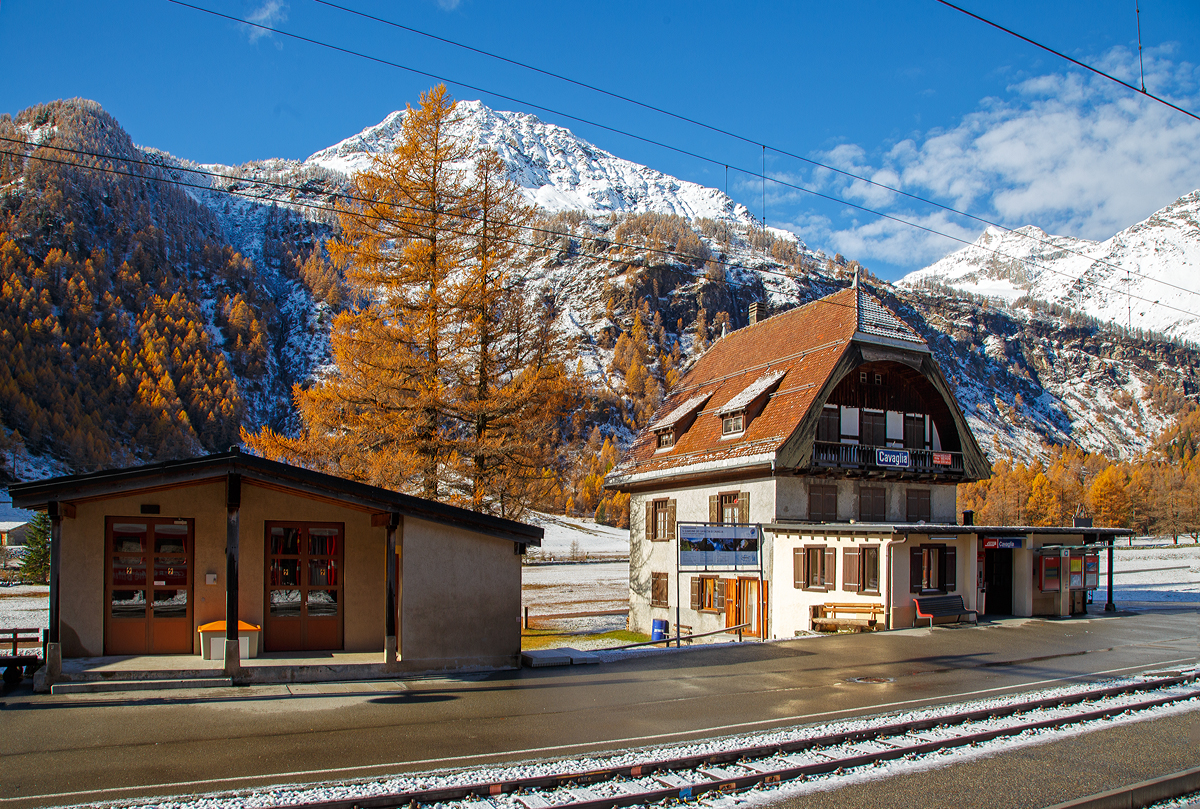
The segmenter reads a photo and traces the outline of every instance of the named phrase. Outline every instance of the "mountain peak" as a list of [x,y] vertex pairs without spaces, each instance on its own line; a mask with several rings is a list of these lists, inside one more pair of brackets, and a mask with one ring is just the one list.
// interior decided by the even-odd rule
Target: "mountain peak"
[[1031,224],[1009,231],[990,226],[976,241],[928,267],[905,276],[897,284],[911,288],[934,283],[1011,302],[1025,296],[1072,309],[1101,320],[1200,344],[1200,315],[1190,313],[1200,312],[1200,191],[1191,191],[1140,222],[1101,242],[1050,234]]
[[[653,212],[675,214],[690,219],[702,218],[725,219],[747,224],[754,221],[748,210],[719,190],[676,179],[657,170],[614,156],[572,133],[569,129],[542,121],[532,114],[494,110],[477,100],[464,100],[457,103],[458,120],[451,130],[454,136],[468,140],[474,149],[494,150],[509,167],[510,176],[521,186],[528,201],[546,211],[582,210],[590,214]],[[372,156],[393,150],[401,134],[404,110],[390,113],[382,122],[310,156],[303,165],[320,167],[349,175],[370,168]]]

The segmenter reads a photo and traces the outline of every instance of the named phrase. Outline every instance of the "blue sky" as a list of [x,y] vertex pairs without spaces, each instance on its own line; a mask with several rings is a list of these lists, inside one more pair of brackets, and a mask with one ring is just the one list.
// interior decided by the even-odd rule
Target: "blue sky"
[[[1200,185],[1200,123],[1099,79],[931,0],[822,3],[609,2],[605,3],[339,0],[347,6],[542,67],[745,135],[754,141],[845,168],[1008,226],[1036,224],[1051,232],[1102,240]],[[192,160],[233,164],[270,157],[303,158],[368,126],[416,99],[430,78],[261,32],[162,0],[111,3],[5,0],[0,7],[0,48],[5,64],[0,111],[14,113],[37,102],[75,96],[96,99],[137,141]],[[494,108],[524,110],[565,126],[613,153],[694,182],[725,188],[725,169],[532,107],[538,105],[612,126],[738,167],[758,170],[763,149],[306,0],[190,0],[199,5],[512,96],[515,102],[449,84],[456,98],[479,98]],[[767,182],[767,224],[793,229],[812,246],[858,259],[887,279],[924,266],[958,246],[950,240]],[[1089,63],[1138,81],[1134,2],[962,0],[968,8]],[[1200,111],[1200,3],[1142,1],[1147,89]],[[979,234],[980,224],[832,175],[768,150],[767,174],[968,240]],[[762,210],[761,181],[733,170],[727,189],[757,214]]]

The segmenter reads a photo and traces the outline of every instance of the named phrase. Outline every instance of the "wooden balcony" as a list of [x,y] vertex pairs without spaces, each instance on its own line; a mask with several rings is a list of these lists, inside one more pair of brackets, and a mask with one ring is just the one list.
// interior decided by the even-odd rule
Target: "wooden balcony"
[[936,476],[961,477],[964,473],[964,461],[962,453],[909,448],[889,447],[817,441],[814,445],[811,467],[815,470],[827,471],[842,470],[853,473],[905,477],[925,477]]

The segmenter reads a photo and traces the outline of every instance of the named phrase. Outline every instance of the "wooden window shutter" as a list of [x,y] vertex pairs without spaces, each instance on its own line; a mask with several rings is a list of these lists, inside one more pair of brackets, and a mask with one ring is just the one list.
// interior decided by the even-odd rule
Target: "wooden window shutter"
[[941,572],[941,581],[946,592],[950,592],[957,589],[956,574],[957,576],[956,548],[952,546],[948,546],[943,549],[942,557],[944,568]]
[[651,540],[656,539],[655,532],[654,505],[653,500],[647,500],[645,504],[645,529],[644,534],[646,539]]
[[696,610],[700,610],[700,582],[698,577],[692,577],[690,581],[690,597],[691,609]]
[[805,566],[806,556],[805,551],[801,548],[797,548],[793,550],[794,588],[799,589],[803,588],[807,580]]
[[750,521],[750,494],[747,490],[738,493],[739,515],[739,522],[747,525]]
[[910,549],[910,592],[918,593],[922,590],[923,556],[921,548],[914,547]]
[[738,607],[738,583],[736,579],[724,579],[726,600],[725,621],[725,627],[732,627],[740,623],[740,617]]
[[824,554],[824,582],[826,590],[832,590],[837,588],[836,572],[836,548],[826,547]]
[[720,495],[711,495],[709,498],[709,523],[718,524],[721,522],[720,506]]
[[718,578],[715,582],[714,607],[719,612],[724,611],[725,607],[725,603],[726,581]]
[[843,549],[843,589],[852,592],[856,592],[861,589],[860,582],[859,549],[856,547]]
[[676,514],[677,502],[674,498],[667,501],[667,514],[666,539],[673,540],[676,538]]

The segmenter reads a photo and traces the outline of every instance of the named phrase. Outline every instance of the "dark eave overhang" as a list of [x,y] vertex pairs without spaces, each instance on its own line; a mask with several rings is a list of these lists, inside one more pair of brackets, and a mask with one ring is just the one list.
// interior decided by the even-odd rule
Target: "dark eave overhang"
[[142,489],[195,484],[236,474],[249,481],[255,481],[353,505],[370,511],[399,513],[406,516],[454,526],[527,545],[539,546],[545,531],[541,528],[424,499],[235,451],[144,466],[66,476],[10,485],[9,491],[14,507],[42,511],[50,501],[69,502],[117,496]]
[[824,534],[852,535],[884,533],[898,535],[918,534],[932,536],[984,535],[997,538],[1012,537],[1080,535],[1111,538],[1132,536],[1132,529],[1116,528],[1054,526],[996,526],[923,523],[822,523],[778,521],[763,525],[763,530],[775,533],[785,533],[816,532]]

